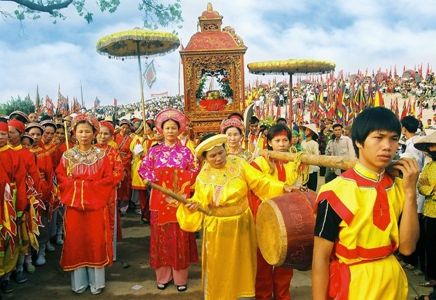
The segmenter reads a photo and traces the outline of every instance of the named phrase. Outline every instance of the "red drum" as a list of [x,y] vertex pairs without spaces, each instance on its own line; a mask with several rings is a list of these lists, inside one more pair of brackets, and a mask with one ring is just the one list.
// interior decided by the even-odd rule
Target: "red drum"
[[312,191],[303,192],[297,191],[291,193],[287,193],[267,201],[262,202],[258,209],[256,217],[256,227],[258,246],[265,260],[270,264],[276,266],[287,266],[302,271],[311,269],[314,234],[316,203],[316,193]]

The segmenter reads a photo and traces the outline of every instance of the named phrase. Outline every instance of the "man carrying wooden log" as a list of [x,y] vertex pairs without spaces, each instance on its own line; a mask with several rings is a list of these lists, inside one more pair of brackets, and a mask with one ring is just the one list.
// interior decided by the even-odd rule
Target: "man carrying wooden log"
[[408,287],[406,275],[393,253],[397,250],[406,255],[413,252],[419,235],[419,227],[416,209],[416,184],[419,172],[417,163],[414,159],[403,158],[393,164],[392,168],[402,173],[402,178],[392,176],[385,172],[396,152],[401,131],[401,124],[391,111],[382,107],[365,109],[355,120],[352,129],[352,141],[358,157],[358,161],[354,168],[349,169],[332,181],[322,186],[318,195],[318,207],[315,231],[312,271],[313,290],[313,299],[327,299],[331,297],[335,299],[407,299]]

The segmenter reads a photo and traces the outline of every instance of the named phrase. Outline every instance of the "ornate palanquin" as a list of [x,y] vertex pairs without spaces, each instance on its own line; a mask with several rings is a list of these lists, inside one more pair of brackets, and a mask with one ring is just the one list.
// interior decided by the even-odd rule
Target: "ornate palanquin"
[[218,132],[220,123],[225,118],[232,112],[240,112],[245,110],[244,95],[244,55],[247,49],[242,40],[230,26],[221,29],[222,17],[218,12],[214,11],[210,2],[207,8],[199,18],[200,31],[194,34],[185,48],[180,51],[183,67],[184,83],[185,111],[189,118],[196,137],[205,132]]

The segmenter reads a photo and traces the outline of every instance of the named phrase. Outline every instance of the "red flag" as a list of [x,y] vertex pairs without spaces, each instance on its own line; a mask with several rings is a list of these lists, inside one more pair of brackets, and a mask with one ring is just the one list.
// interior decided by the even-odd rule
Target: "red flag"
[[396,96],[395,101],[395,108],[394,112],[398,119],[399,117],[399,108],[398,99]]
[[418,112],[417,119],[421,120],[423,116],[423,105],[422,101],[423,103],[422,98],[420,102],[419,100],[419,108]]
[[276,116],[277,118],[281,117],[281,107],[279,104],[277,107]]
[[[402,119],[408,115],[408,110],[410,106],[410,103],[406,104],[406,99],[405,101],[404,99],[403,106],[403,107],[401,115],[401,119]],[[408,103],[410,101],[408,100],[407,100]]]
[[52,116],[53,116],[54,110],[54,105],[52,99],[49,98],[47,94],[45,101],[45,106],[47,113],[47,115]]

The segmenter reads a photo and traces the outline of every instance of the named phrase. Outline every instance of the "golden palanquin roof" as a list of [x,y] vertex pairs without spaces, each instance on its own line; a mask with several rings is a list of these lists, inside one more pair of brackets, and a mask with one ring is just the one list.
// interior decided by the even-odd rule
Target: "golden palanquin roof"
[[247,50],[241,38],[237,36],[233,28],[228,26],[222,29],[221,30],[222,21],[222,17],[218,12],[214,11],[211,4],[209,3],[207,8],[198,19],[199,19],[199,25],[201,30],[193,35],[185,48],[180,52],[191,51],[200,51],[233,50]]

